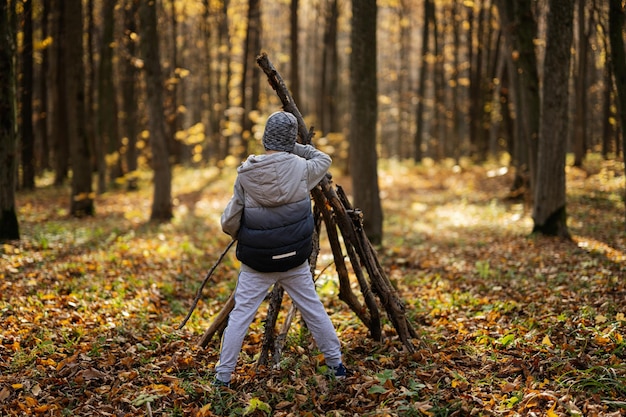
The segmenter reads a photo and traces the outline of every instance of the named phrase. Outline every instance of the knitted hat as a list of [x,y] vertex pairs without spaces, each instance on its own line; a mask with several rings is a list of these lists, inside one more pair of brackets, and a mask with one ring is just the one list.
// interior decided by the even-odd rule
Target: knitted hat
[[279,151],[292,152],[296,141],[298,125],[296,117],[290,113],[282,111],[278,111],[270,115],[267,120],[263,136],[263,145],[266,150],[274,150]]

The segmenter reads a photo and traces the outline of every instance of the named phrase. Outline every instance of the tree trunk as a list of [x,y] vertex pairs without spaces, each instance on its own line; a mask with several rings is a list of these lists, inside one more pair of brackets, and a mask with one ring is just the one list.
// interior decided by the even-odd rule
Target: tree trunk
[[570,47],[572,42],[573,12],[573,3],[569,0],[551,0],[547,23],[547,33],[544,69],[543,95],[536,190],[533,208],[534,232],[568,238],[570,237],[566,220],[565,160],[567,147],[569,78],[570,60]]
[[241,84],[241,105],[243,109],[241,124],[242,126],[242,145],[240,155],[242,159],[249,153],[249,142],[252,132],[252,122],[250,118],[251,113],[257,105],[260,89],[259,82],[259,78],[255,70],[254,59],[260,52],[261,22],[260,0],[248,0],[248,23],[244,53],[243,74],[243,78]]
[[397,132],[395,138],[391,140],[389,156],[399,159],[405,159],[409,153],[407,152],[405,144],[406,142],[405,138],[410,137],[410,115],[411,101],[413,95],[410,88],[411,82],[410,72],[411,70],[410,60],[411,54],[411,19],[410,19],[412,8],[411,3],[407,0],[400,0],[397,11],[399,23],[399,50],[400,55],[398,65],[398,79],[397,83],[398,93],[398,103]]
[[452,123],[453,129],[450,143],[452,147],[451,155],[454,157],[456,163],[459,164],[462,153],[464,138],[463,118],[464,118],[461,104],[459,99],[461,96],[460,92],[462,75],[460,70],[461,58],[461,50],[460,29],[463,19],[463,6],[455,2],[452,4],[453,40],[454,49],[453,68],[453,86],[452,91],[453,121]]
[[150,220],[161,221],[166,221],[173,218],[171,192],[171,186],[172,178],[165,132],[163,94],[163,80],[159,52],[159,44],[157,26],[156,0],[141,0],[140,12],[141,40],[140,44],[144,61],[148,115],[148,121],[152,154],[152,165],[154,172],[154,193]]
[[337,50],[338,22],[339,12],[337,0],[329,0],[326,4],[324,27],[322,65],[320,80],[318,112],[318,117],[321,134],[326,135],[331,132],[339,132],[339,127],[337,121],[337,106],[338,68],[339,67]]
[[98,90],[95,58],[97,54],[94,51],[95,45],[96,31],[94,3],[95,0],[86,0],[86,22],[87,26],[86,31],[87,35],[86,66],[86,112],[87,116],[86,125],[90,146],[93,151],[92,158],[92,164],[97,174],[96,179],[97,183],[96,188],[99,194],[106,192],[106,164],[105,151],[100,140],[100,136],[97,132],[98,128],[97,123],[98,116],[96,112],[97,105],[96,98]]
[[[110,176],[109,180],[111,184],[123,175],[120,154],[120,144],[118,128],[118,110],[113,70],[114,21],[114,11],[118,0],[103,0],[102,5],[102,13],[103,23],[98,76],[98,95],[97,118],[98,134],[96,139],[98,146],[98,170],[100,179],[99,186],[99,192],[107,191],[103,173],[108,170]],[[108,165],[105,159],[106,155],[110,156]]]
[[122,114],[121,113],[123,134],[127,139],[126,151],[125,155],[126,159],[127,182],[126,185],[128,190],[133,190],[137,189],[137,177],[136,173],[137,169],[137,137],[139,130],[137,104],[137,96],[136,85],[138,81],[138,72],[135,65],[136,55],[136,45],[135,36],[137,31],[136,22],[137,14],[139,6],[139,0],[125,0],[124,9],[124,33],[122,45],[122,53],[120,58],[121,66]]
[[166,111],[167,115],[167,135],[169,154],[174,164],[178,164],[182,162],[184,157],[184,145],[182,141],[176,139],[176,132],[181,129],[181,122],[178,109],[179,97],[179,90],[178,86],[182,79],[179,75],[177,69],[179,67],[178,38],[179,34],[176,7],[176,0],[170,0],[170,14],[171,30],[170,51],[170,79],[175,80],[174,82],[168,83],[167,93],[168,97],[166,101],[168,104]]
[[15,204],[15,191],[17,168],[17,90],[16,29],[15,2],[12,0],[0,2],[0,241],[20,239],[19,227]]
[[605,67],[603,73],[604,78],[603,81],[604,86],[602,112],[602,154],[604,159],[608,159],[610,151],[611,153],[612,138],[615,137],[613,124],[610,120],[614,117],[611,109],[612,107],[612,90],[613,83],[612,79],[611,62],[610,58],[605,61]]
[[[39,86],[39,99],[40,105],[38,110],[38,114],[36,128],[40,146],[36,146],[39,150],[38,158],[39,164],[38,168],[41,171],[50,169],[50,147],[48,129],[48,108],[49,68],[50,56],[52,48],[47,43],[42,50],[41,64],[39,74],[40,83]],[[50,0],[42,0],[41,25],[41,37],[42,41],[48,38],[49,33]]]
[[[521,134],[520,149],[527,154],[519,156],[516,177],[524,183],[528,183],[528,196],[530,201],[534,193],[535,186],[540,113],[539,79],[537,59],[534,42],[537,37],[537,24],[533,14],[532,5],[532,0],[518,0],[514,2],[506,0],[499,0],[498,5],[501,17],[506,28],[504,32],[508,37],[511,48],[510,62],[516,67],[511,80],[515,87],[516,101],[516,123]],[[521,147],[522,143],[526,146]]]
[[578,32],[578,46],[576,49],[576,69],[577,67],[575,82],[575,100],[576,104],[575,109],[573,144],[574,158],[574,166],[582,167],[587,149],[586,127],[587,129],[587,85],[586,80],[587,76],[588,50],[588,38],[585,29],[585,6],[586,0],[578,0],[577,16]]
[[[479,12],[476,21],[473,17],[469,19],[471,27],[468,41],[470,50],[469,56],[470,66],[469,107],[470,105],[470,129],[469,134],[470,138],[471,154],[480,161],[484,161],[485,156],[481,154],[482,133],[483,95],[483,54],[484,50],[483,39],[483,35],[485,24],[485,8],[483,4],[483,0],[478,1]],[[476,22],[477,24],[476,30],[473,30]]]
[[[232,102],[230,94],[230,87],[233,76],[231,67],[232,55],[232,48],[231,39],[229,33],[229,27],[228,14],[229,0],[223,0],[223,5],[219,29],[219,36],[218,45],[226,44],[226,48],[219,48],[218,59],[220,67],[220,77],[216,77],[216,83],[218,94],[223,107],[220,107],[221,112],[214,112],[214,124],[216,135],[216,140],[220,140],[221,144],[218,156],[218,160],[224,160],[227,156],[231,155],[230,149],[231,145],[231,135],[227,135],[223,137],[220,131],[223,126],[222,116],[224,111],[230,108]],[[221,78],[225,81],[220,82]]]
[[291,0],[290,7],[290,79],[291,91],[295,101],[298,101],[300,94],[300,82],[298,36],[299,31],[298,16],[298,8],[299,0]]
[[434,103],[435,117],[433,117],[432,136],[436,141],[436,146],[433,147],[432,157],[438,161],[442,160],[445,156],[445,145],[448,139],[445,134],[446,122],[445,85],[445,74],[444,65],[445,59],[440,37],[444,36],[439,30],[439,26],[437,22],[436,15],[433,10],[432,22],[434,46],[433,51],[435,58],[435,63],[433,69]]
[[425,131],[424,126],[424,118],[426,95],[427,97],[426,85],[429,69],[428,61],[429,47],[430,25],[432,20],[431,17],[434,17],[434,6],[431,0],[424,0],[424,17],[422,35],[422,42],[421,57],[419,67],[419,78],[417,96],[416,121],[416,131],[414,139],[414,153],[413,158],[416,163],[421,162],[423,157],[423,148]]
[[[69,147],[69,128],[67,124],[68,116],[68,101],[65,70],[67,70],[64,56],[67,45],[63,42],[53,42],[54,52],[54,60],[53,62],[55,83],[53,83],[53,105],[51,110],[53,111],[53,136],[55,168],[55,177],[54,184],[58,186],[62,185],[67,178],[69,169],[70,150]],[[66,2],[59,0],[57,4],[57,11],[55,15],[54,24],[56,39],[65,39],[67,27],[65,20],[65,12]]]
[[365,232],[372,243],[381,245],[383,233],[382,227],[383,217],[379,193],[377,166],[378,159],[376,145],[377,121],[377,60],[376,47],[377,9],[376,0],[362,0],[352,2],[352,21],[350,67],[350,107],[351,111],[349,139],[350,148],[349,155],[350,172],[352,177],[354,205],[368,215],[364,220]]
[[[626,54],[624,48],[624,42],[622,37],[624,25],[624,9],[620,0],[610,0],[609,19],[609,32],[611,48],[611,59],[617,92],[617,98],[619,118],[623,144],[622,149],[626,156]],[[626,189],[623,197],[626,202]]]
[[23,37],[21,83],[21,146],[22,180],[21,184],[24,189],[33,190],[35,187],[35,165],[34,142],[33,115],[33,24],[32,18],[33,14],[32,0],[23,0]]
[[94,214],[94,197],[92,191],[92,181],[91,152],[86,130],[85,78],[84,74],[83,47],[82,3],[78,1],[66,2],[64,9],[66,28],[64,42],[66,46],[64,50],[63,63],[67,92],[67,121],[69,136],[72,173],[72,188],[70,206],[70,215],[77,217],[90,216]]

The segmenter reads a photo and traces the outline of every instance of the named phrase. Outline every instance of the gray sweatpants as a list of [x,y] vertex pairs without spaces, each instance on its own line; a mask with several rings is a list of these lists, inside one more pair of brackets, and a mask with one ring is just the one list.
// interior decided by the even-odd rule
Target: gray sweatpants
[[307,261],[301,265],[286,272],[270,273],[259,272],[242,264],[235,294],[235,306],[229,315],[228,324],[223,335],[219,362],[215,369],[219,380],[229,382],[236,365],[246,333],[271,285],[277,282],[281,284],[296,305],[313,336],[319,349],[324,354],[326,365],[335,367],[341,363],[341,346],[334,327],[317,294]]

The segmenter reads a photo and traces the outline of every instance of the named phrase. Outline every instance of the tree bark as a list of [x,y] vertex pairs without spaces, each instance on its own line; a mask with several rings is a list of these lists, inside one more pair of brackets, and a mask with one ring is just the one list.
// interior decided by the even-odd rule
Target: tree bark
[[290,7],[290,77],[291,91],[294,98],[297,101],[300,96],[300,81],[298,37],[299,32],[298,13],[299,0],[291,0]]
[[21,93],[21,137],[22,187],[32,191],[35,187],[35,164],[34,141],[33,116],[33,21],[32,17],[33,13],[32,0],[24,0],[23,5],[23,37],[22,60]]
[[137,137],[139,129],[137,121],[137,96],[136,85],[138,78],[138,72],[135,64],[136,58],[136,19],[139,6],[139,0],[125,0],[124,9],[124,33],[122,45],[122,53],[120,59],[122,69],[121,71],[122,115],[121,113],[123,133],[127,139],[126,152],[127,190],[134,190],[138,188],[136,171],[138,167],[137,162]]
[[434,6],[431,0],[424,0],[424,17],[422,35],[422,42],[421,57],[419,67],[419,76],[417,96],[416,119],[416,131],[414,139],[414,152],[413,157],[414,161],[418,163],[422,161],[423,155],[423,148],[425,131],[424,126],[424,122],[425,102],[427,97],[426,84],[429,71],[428,61],[427,57],[429,53],[429,47],[430,26],[432,21],[431,16],[434,17]]
[[551,0],[547,23],[547,33],[544,72],[543,95],[536,190],[533,208],[534,232],[568,238],[570,237],[566,221],[566,209],[565,164],[568,123],[568,87],[570,63],[570,47],[572,42],[573,14],[573,3],[569,0]]
[[17,167],[17,85],[16,77],[17,71],[16,48],[16,32],[15,1],[9,0],[0,3],[0,241],[11,240],[16,240],[20,238],[19,227],[15,205],[15,190]]
[[322,58],[318,104],[318,116],[319,124],[322,135],[326,135],[331,132],[339,132],[339,128],[337,118],[337,94],[339,59],[337,49],[338,26],[339,10],[337,0],[330,0],[326,2],[324,22],[324,29]]
[[[53,91],[53,104],[52,108],[53,118],[53,149],[55,165],[55,178],[54,183],[57,187],[63,185],[68,176],[70,155],[69,138],[69,129],[67,124],[68,112],[68,99],[66,85],[66,78],[65,74],[66,68],[64,57],[67,46],[64,42],[53,42],[54,55],[54,59],[52,63],[54,70],[54,77],[56,82],[52,83]],[[54,22],[54,33],[57,39],[65,39],[67,27],[64,10],[67,6],[65,1],[58,1]]]
[[171,170],[165,133],[163,94],[163,80],[159,52],[159,45],[157,27],[156,0],[142,0],[140,8],[141,42],[140,42],[142,53],[145,63],[146,90],[148,113],[148,120],[152,153],[152,165],[154,172],[154,193],[150,220],[159,221],[167,221],[173,217],[171,195]]
[[378,159],[376,146],[378,89],[377,84],[377,61],[376,44],[377,10],[376,0],[360,0],[352,2],[352,21],[350,67],[350,101],[349,162],[353,188],[353,197],[355,206],[368,213],[364,219],[364,226],[366,234],[371,242],[378,245],[382,243],[383,233],[383,216],[379,192],[377,165]]
[[248,147],[248,143],[252,133],[252,122],[250,118],[251,113],[257,105],[260,91],[259,78],[256,73],[254,66],[254,59],[259,52],[260,54],[261,21],[260,0],[248,0],[248,23],[244,53],[243,72],[243,76],[241,84],[241,106],[243,110],[241,123],[242,129],[242,145],[240,155],[242,159],[249,153]]
[[[40,81],[39,90],[39,99],[40,105],[38,109],[38,115],[36,123],[36,128],[40,146],[35,147],[40,149],[38,156],[39,164],[38,169],[41,171],[50,169],[50,150],[48,126],[48,109],[49,67],[51,50],[54,50],[47,42],[42,51],[41,63],[39,74]],[[42,0],[41,25],[41,37],[42,41],[47,39],[49,34],[50,20],[50,0]]]
[[[624,9],[620,0],[610,0],[609,19],[609,32],[611,48],[611,59],[617,92],[618,111],[623,144],[622,149],[626,155],[626,53],[624,49],[624,43],[622,35],[624,26]],[[626,190],[623,198],[626,202]]]
[[86,119],[85,84],[82,36],[83,32],[82,19],[82,3],[77,1],[66,2],[64,10],[65,14],[66,30],[64,62],[67,93],[67,122],[69,134],[71,166],[72,170],[72,186],[70,206],[70,214],[76,217],[93,216],[95,211],[92,184],[91,151],[86,130]]
[[[499,0],[497,2],[504,33],[508,40],[511,53],[507,61],[514,66],[510,73],[515,95],[516,131],[520,139],[516,143],[517,154],[516,161],[516,177],[514,182],[515,194],[525,190],[529,201],[533,199],[535,187],[540,114],[539,80],[537,59],[534,42],[537,37],[537,24],[533,14],[531,0],[520,0],[513,2],[506,0]],[[515,187],[515,183],[522,186]]]
[[[106,192],[106,181],[104,173],[108,171],[109,177],[108,181],[112,184],[123,175],[120,154],[120,141],[118,127],[118,110],[113,70],[114,22],[114,10],[116,6],[117,0],[103,0],[102,5],[102,12],[103,24],[98,75],[98,97],[97,118],[98,134],[96,139],[100,151],[98,155],[99,166],[98,170],[100,174],[99,192]],[[105,155],[109,155],[109,164],[105,159]]]
[[587,33],[585,29],[585,6],[586,0],[578,0],[577,14],[578,34],[578,46],[576,49],[576,57],[575,100],[576,104],[575,109],[573,144],[574,156],[574,166],[582,167],[587,150],[587,140],[586,135],[587,125],[586,121],[587,113],[587,86],[588,40]]

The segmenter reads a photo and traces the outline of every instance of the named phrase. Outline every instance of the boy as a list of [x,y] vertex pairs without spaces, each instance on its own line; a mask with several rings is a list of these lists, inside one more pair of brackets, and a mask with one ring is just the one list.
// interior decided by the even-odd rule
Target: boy
[[327,366],[332,370],[337,378],[345,378],[347,370],[342,363],[340,343],[334,328],[316,292],[308,261],[312,248],[312,238],[314,224],[309,193],[325,175],[331,164],[331,157],[309,145],[296,144],[298,124],[295,116],[288,112],[280,111],[272,114],[267,120],[263,137],[264,155],[252,155],[239,167],[233,195],[221,217],[222,230],[238,240],[236,253],[241,265],[235,296],[235,306],[229,316],[228,324],[223,334],[220,358],[216,371],[215,385],[228,387],[247,331],[270,286],[279,282],[290,296],[301,313],[319,348],[323,352]]

